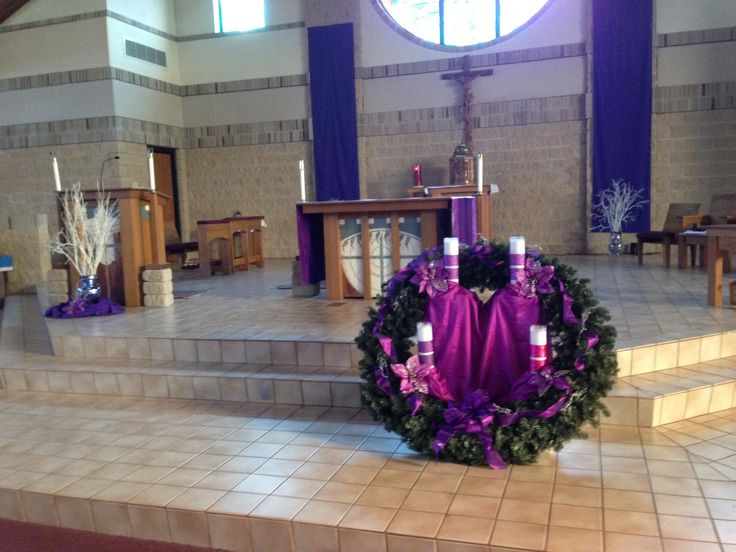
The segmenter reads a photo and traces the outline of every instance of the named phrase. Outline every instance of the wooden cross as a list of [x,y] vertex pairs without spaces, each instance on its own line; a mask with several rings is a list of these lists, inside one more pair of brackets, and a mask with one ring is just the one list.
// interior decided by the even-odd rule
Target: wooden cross
[[467,55],[462,58],[462,64],[463,70],[460,72],[441,74],[441,80],[453,80],[461,84],[463,88],[463,110],[464,132],[464,142],[472,153],[473,150],[473,143],[471,114],[472,100],[472,81],[480,77],[493,75],[493,69],[473,70],[470,69],[470,56]]

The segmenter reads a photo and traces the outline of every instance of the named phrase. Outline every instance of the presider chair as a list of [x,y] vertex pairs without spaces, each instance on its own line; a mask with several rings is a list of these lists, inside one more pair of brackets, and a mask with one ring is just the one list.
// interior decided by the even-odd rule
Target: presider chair
[[670,268],[670,251],[671,245],[677,243],[677,237],[679,233],[688,228],[692,224],[688,218],[691,215],[697,215],[700,207],[700,203],[671,203],[669,207],[663,227],[662,231],[652,231],[640,232],[636,234],[638,249],[638,264],[642,266],[643,258],[643,247],[644,243],[662,244],[662,261],[664,267]]

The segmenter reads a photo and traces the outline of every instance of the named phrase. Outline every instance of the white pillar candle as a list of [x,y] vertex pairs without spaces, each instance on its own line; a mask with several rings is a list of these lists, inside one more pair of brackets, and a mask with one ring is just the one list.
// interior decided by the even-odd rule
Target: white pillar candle
[[305,169],[305,163],[304,159],[299,161],[300,185],[300,196],[302,203],[306,202],[306,192]]
[[55,187],[56,192],[60,192],[62,191],[60,178],[58,164],[56,156],[52,156],[52,164]]
[[511,236],[509,240],[510,256],[510,280],[512,284],[516,284],[519,280],[519,275],[524,272],[525,249],[525,238],[522,236]]
[[429,342],[433,341],[432,323],[427,322],[418,322],[417,325],[417,335],[418,341],[423,342]]
[[152,147],[148,152],[148,166],[150,187],[152,191],[156,190],[155,174],[154,165],[154,153]]
[[530,344],[537,346],[547,346],[547,327],[544,325],[530,325]]
[[478,195],[483,193],[483,155],[484,154],[480,153],[476,155],[476,178],[478,190],[477,191]]
[[530,325],[530,369],[534,371],[539,370],[547,364],[546,352],[547,340],[547,328],[543,325]]
[[525,254],[525,237],[521,236],[511,236],[509,240],[510,246],[510,254]]
[[434,365],[433,344],[433,335],[431,322],[419,322],[417,325],[417,332],[418,352],[420,364],[427,365]]
[[455,237],[445,237],[443,246],[444,251],[444,267],[448,274],[448,280],[455,283],[459,283],[459,240]]

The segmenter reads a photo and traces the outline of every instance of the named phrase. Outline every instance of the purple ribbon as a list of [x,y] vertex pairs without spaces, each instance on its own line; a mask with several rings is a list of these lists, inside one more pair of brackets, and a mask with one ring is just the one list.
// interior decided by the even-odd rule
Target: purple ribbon
[[586,344],[584,350],[577,354],[575,360],[575,367],[577,371],[582,372],[586,366],[584,360],[584,358],[588,353],[599,341],[599,337],[596,332],[589,330],[584,330],[581,335],[586,341]]
[[562,396],[552,405],[543,410],[521,409],[511,413],[500,415],[500,424],[504,427],[514,424],[522,417],[533,417],[543,419],[547,419],[559,413],[568,403],[572,393],[572,387],[567,378],[568,371],[555,371],[552,365],[548,364],[538,372],[528,372],[519,380],[515,383],[510,396],[511,402],[527,400],[534,395],[541,396],[547,393],[550,388],[554,388],[563,392]]
[[392,362],[397,362],[397,356],[394,344],[391,338],[382,334],[375,334],[375,336],[378,340],[385,354],[389,357]]
[[494,421],[495,409],[491,406],[487,392],[481,390],[474,390],[467,393],[463,401],[460,405],[453,401],[449,402],[448,407],[444,414],[446,424],[439,429],[437,436],[433,443],[433,448],[437,456],[455,435],[462,434],[471,434],[477,437],[482,447],[489,466],[495,469],[500,468],[505,468],[506,464],[500,455],[493,447],[493,439],[490,433],[489,425]]
[[387,376],[383,370],[380,366],[374,366],[374,375],[377,386],[387,395],[391,397],[394,393],[391,384]]
[[563,323],[571,325],[581,325],[582,321],[575,315],[572,309],[575,300],[567,293],[565,284],[562,280],[558,279],[559,289],[563,296]]

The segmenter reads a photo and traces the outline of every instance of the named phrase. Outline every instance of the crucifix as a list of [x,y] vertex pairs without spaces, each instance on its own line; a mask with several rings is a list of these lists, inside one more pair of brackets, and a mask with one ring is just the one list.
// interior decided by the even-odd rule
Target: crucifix
[[473,143],[471,114],[472,100],[472,81],[480,77],[493,75],[493,69],[470,70],[470,56],[467,55],[462,57],[462,71],[453,73],[445,73],[440,75],[442,80],[453,80],[462,85],[463,91],[463,110],[464,132],[464,142],[471,153],[473,150]]

